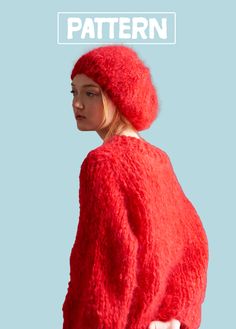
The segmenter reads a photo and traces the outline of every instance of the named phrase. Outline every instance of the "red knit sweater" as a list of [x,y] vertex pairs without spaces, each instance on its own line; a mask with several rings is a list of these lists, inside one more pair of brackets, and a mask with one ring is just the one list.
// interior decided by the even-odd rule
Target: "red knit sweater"
[[81,165],[79,197],[80,207],[79,224],[70,257],[70,279],[66,296],[62,307],[64,319],[63,329],[147,329],[150,322],[155,320],[166,321],[177,318],[181,323],[181,329],[198,329],[201,321],[201,306],[205,297],[207,281],[208,255],[208,240],[202,223],[194,207],[184,193],[174,172],[170,159],[166,152],[144,140],[129,136],[115,135],[105,143],[89,152]]

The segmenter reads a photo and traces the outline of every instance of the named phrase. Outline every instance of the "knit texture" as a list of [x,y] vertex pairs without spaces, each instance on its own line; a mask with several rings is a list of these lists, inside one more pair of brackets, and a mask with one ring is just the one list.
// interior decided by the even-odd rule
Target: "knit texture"
[[156,90],[152,82],[151,74],[149,69],[139,57],[135,50],[130,47],[123,45],[106,45],[91,50],[79,58],[72,69],[71,76],[72,81],[76,74],[84,74],[99,84],[101,88],[105,91],[119,110],[132,124],[136,130],[140,131],[149,128],[158,115],[158,99]]
[[150,322],[155,320],[166,321],[177,318],[181,323],[181,329],[196,329],[200,326],[202,304],[205,298],[207,282],[208,254],[208,241],[204,227],[194,207],[183,191],[173,169],[170,159],[166,152],[146,141],[135,137],[115,135],[106,142],[88,153],[81,166],[79,196],[80,210],[78,226],[70,257],[70,277],[67,293],[62,307],[64,319],[63,329],[147,329]]

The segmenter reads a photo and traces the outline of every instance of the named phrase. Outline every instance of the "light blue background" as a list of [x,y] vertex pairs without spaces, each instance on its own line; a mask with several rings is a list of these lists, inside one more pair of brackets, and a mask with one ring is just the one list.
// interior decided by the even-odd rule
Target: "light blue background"
[[201,329],[215,329],[230,328],[234,325],[235,301],[235,193],[235,59],[235,9],[232,1],[158,1],[146,1],[141,3],[124,1],[114,4],[109,1],[89,2],[67,1],[45,2],[25,1],[4,3],[1,12],[1,183],[1,321],[1,328],[7,329],[20,328],[29,329],[62,328],[62,307],[69,278],[69,255],[74,241],[78,218],[78,177],[81,163],[88,152],[103,142],[95,132],[81,132],[77,130],[71,106],[70,81],[70,72],[75,61],[88,47],[84,45],[56,45],[56,13],[62,11],[175,11],[177,15],[177,45],[133,46],[151,69],[160,100],[160,115],[150,129],[140,133],[144,138],[165,150],[170,156],[176,173],[186,194],[195,206],[202,220],[209,239],[210,257],[207,293],[203,308]]

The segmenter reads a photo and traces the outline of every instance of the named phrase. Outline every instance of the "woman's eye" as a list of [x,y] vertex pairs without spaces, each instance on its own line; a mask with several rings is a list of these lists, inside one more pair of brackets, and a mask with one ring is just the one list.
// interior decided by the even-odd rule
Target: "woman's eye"
[[[97,96],[97,94],[93,93],[88,91],[87,93],[86,91],[87,96],[90,97]],[[70,93],[75,94],[75,91],[73,90],[71,90]]]
[[87,96],[91,97],[89,96],[93,97],[91,96],[96,96],[96,94],[89,92],[85,93],[87,94]]

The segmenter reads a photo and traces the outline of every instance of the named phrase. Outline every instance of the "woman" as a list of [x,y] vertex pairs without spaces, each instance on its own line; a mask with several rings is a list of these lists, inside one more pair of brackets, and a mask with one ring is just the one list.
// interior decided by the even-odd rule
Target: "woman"
[[95,130],[103,140],[103,144],[88,153],[81,166],[79,195],[80,209],[79,222],[75,239],[70,258],[70,279],[66,296],[62,309],[64,318],[63,329],[198,329],[201,321],[201,306],[205,298],[208,263],[208,240],[202,223],[194,207],[184,193],[175,174],[170,160],[166,152],[144,140],[137,132],[149,128],[157,116],[159,108],[157,93],[153,85],[149,69],[144,64],[133,49],[123,45],[114,45],[95,48],[79,58],[71,72],[73,100],[73,107],[78,129],[82,131]]

